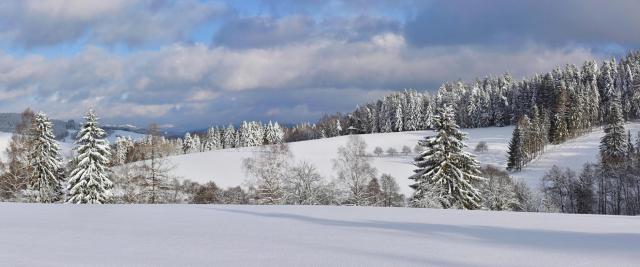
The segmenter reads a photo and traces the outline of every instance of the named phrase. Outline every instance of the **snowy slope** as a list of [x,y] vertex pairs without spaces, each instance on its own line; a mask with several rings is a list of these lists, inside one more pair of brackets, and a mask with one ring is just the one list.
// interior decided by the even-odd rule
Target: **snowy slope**
[[[244,158],[252,157],[257,148],[241,148],[239,149],[229,149],[175,156],[171,157],[171,161],[175,167],[173,174],[182,178],[200,182],[215,181],[218,186],[227,187],[242,185],[246,176],[242,167],[242,162]],[[296,161],[307,161],[315,165],[323,176],[331,180],[335,175],[332,166],[332,159],[336,158],[338,147],[346,145],[348,136],[339,137],[290,143],[290,149]],[[506,165],[506,157],[507,143],[510,138],[513,127],[493,127],[466,130],[469,134],[468,144],[470,152],[478,142],[483,141],[488,142],[489,152],[478,154],[477,158],[483,163],[501,166]],[[377,169],[379,174],[385,173],[390,174],[396,178],[404,193],[410,193],[408,176],[413,173],[414,166],[412,165],[414,154],[407,156],[371,156],[373,165]],[[414,132],[386,133],[361,135],[368,145],[367,152],[373,154],[373,149],[377,146],[381,146],[385,152],[387,148],[392,147],[399,151],[405,145],[413,149],[419,140],[433,133],[430,131],[418,131]]]
[[[546,148],[545,153],[540,156],[526,166],[521,172],[513,173],[512,176],[521,179],[527,180],[532,187],[537,188],[540,184],[540,180],[550,168],[554,165],[564,168],[570,168],[577,172],[581,171],[585,163],[598,163],[600,139],[604,134],[603,129],[597,128],[591,132],[575,139],[570,140],[560,145],[550,145]],[[640,129],[640,122],[634,122],[625,124],[625,129],[631,132],[634,141]]]
[[0,204],[0,266],[636,266],[640,260],[640,217],[472,211],[360,207],[261,206],[180,205],[78,205]]
[[[242,168],[243,159],[251,157],[256,148],[242,148],[238,149],[229,149],[175,156],[170,158],[175,167],[173,174],[184,179],[188,179],[199,182],[215,181],[219,186],[226,187],[241,185],[245,180],[246,176]],[[597,162],[599,141],[604,132],[600,129],[595,129],[591,133],[559,145],[550,145],[543,155],[525,167],[522,172],[512,173],[515,178],[524,180],[533,188],[538,188],[541,178],[554,164],[563,167],[568,167],[579,171],[586,162]],[[473,149],[479,141],[486,141],[490,151],[482,153],[474,153],[479,161],[483,164],[490,164],[504,168],[506,164],[508,143],[511,137],[513,126],[470,129],[463,129],[468,135],[468,151],[473,153]],[[329,179],[336,175],[332,168],[332,159],[336,157],[337,149],[346,143],[348,136],[339,137],[290,143],[290,148],[297,161],[305,160],[315,165],[322,175]],[[412,164],[414,154],[407,156],[400,155],[395,157],[385,156],[380,157],[372,156],[373,164],[377,169],[379,174],[384,173],[390,174],[396,178],[403,192],[408,195],[412,191],[408,186],[411,182],[406,178],[413,173],[414,166]],[[413,148],[419,140],[433,133],[430,131],[418,131],[414,132],[386,133],[361,135],[368,145],[368,153],[371,153],[377,145],[385,150],[391,146],[400,152],[403,145]],[[640,122],[626,124],[626,129],[634,133],[640,132]]]

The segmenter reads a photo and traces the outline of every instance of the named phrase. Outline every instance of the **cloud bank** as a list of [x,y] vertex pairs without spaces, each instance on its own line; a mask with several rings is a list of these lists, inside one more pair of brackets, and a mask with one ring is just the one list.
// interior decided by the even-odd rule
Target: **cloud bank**
[[407,1],[398,3],[389,1],[247,1],[235,2],[171,1],[74,1],[46,0],[42,1],[4,1],[0,6],[0,111],[19,111],[27,107],[45,111],[58,118],[78,118],[88,107],[94,107],[107,122],[145,124],[151,122],[175,125],[179,128],[195,128],[255,119],[288,122],[313,121],[325,113],[350,111],[356,104],[374,100],[392,91],[405,88],[436,89],[443,81],[466,80],[509,72],[517,78],[551,70],[554,66],[608,57],[635,48],[640,40],[637,17],[631,12],[639,8],[635,1],[567,1],[560,4],[549,1]]

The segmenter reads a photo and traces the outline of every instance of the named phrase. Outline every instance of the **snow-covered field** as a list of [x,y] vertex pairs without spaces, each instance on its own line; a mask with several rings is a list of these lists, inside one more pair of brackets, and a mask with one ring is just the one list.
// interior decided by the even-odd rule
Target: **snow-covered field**
[[636,266],[640,260],[640,217],[447,210],[359,207],[260,206],[188,205],[57,205],[0,203],[0,266],[472,266]]
[[[527,180],[531,186],[539,186],[540,180],[553,165],[570,168],[577,172],[581,171],[584,164],[589,162],[593,163],[597,163],[599,155],[599,150],[600,140],[604,133],[602,128],[596,128],[591,132],[575,139],[570,140],[560,145],[551,145],[547,146],[545,153],[540,156],[528,164],[521,172],[513,173],[512,176],[521,179]],[[634,122],[625,124],[625,129],[631,132],[634,141],[640,129],[640,122]]]
[[[241,185],[245,180],[246,175],[242,167],[242,160],[252,156],[256,148],[243,148],[212,151],[171,157],[171,161],[176,167],[173,174],[184,179],[188,179],[199,182],[215,181],[219,186],[226,187]],[[603,133],[601,129],[597,129],[588,134],[560,145],[549,145],[545,154],[524,168],[522,172],[514,173],[514,177],[526,181],[531,187],[535,188],[539,186],[541,177],[554,165],[580,170],[585,163],[597,161],[599,141]],[[470,129],[463,129],[468,134],[467,149],[471,153],[479,141],[486,141],[490,151],[482,153],[474,153],[479,161],[483,164],[490,164],[502,167],[506,166],[508,144],[513,130],[513,126]],[[336,177],[332,167],[332,159],[336,157],[338,147],[346,144],[348,136],[291,143],[289,148],[297,161],[305,160],[315,165],[323,176],[329,179]],[[403,192],[408,195],[412,191],[408,186],[411,180],[405,179],[413,173],[414,166],[412,165],[414,154],[407,156],[372,156],[373,166],[377,168],[379,174],[386,173],[395,177],[400,185]],[[419,140],[433,133],[429,131],[417,131],[415,132],[385,133],[361,135],[368,145],[368,153],[371,153],[376,146],[380,146],[384,151],[391,146],[399,151],[405,145],[413,149]],[[635,133],[640,132],[640,123],[630,123],[625,127]]]
[[[218,186],[228,187],[241,185],[245,180],[246,175],[242,167],[243,159],[251,157],[258,148],[241,148],[239,149],[229,149],[175,156],[171,157],[171,161],[175,167],[173,174],[184,179],[200,182],[215,181]],[[385,151],[391,146],[400,152],[404,145],[413,149],[419,140],[432,133],[431,131],[417,131],[415,132],[385,133],[360,135],[368,145],[367,152],[371,154],[372,164],[378,170],[378,174],[386,173],[395,176],[404,193],[410,193],[408,176],[413,172],[414,166],[412,165],[414,152],[407,156],[401,155],[393,157],[385,155],[378,157],[373,155],[373,151],[376,146],[380,146]],[[312,163],[324,177],[330,179],[335,176],[332,161],[337,155],[338,148],[346,144],[348,136],[338,137],[289,143],[289,147],[296,161],[306,161]],[[510,138],[513,127],[469,129],[468,144],[473,147],[480,141],[487,141],[490,150],[477,156],[483,162],[501,166],[506,164],[506,157],[507,143]]]

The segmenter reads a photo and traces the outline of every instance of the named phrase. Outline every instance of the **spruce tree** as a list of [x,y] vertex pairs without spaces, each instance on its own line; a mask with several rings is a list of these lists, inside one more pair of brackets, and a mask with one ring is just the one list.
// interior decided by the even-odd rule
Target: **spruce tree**
[[52,124],[43,112],[36,114],[33,123],[34,123],[31,136],[33,138],[32,143],[32,149],[29,154],[30,162],[33,171],[31,179],[32,183],[31,189],[37,191],[37,198],[38,202],[51,203],[60,199],[62,188],[62,178],[60,174],[61,165],[59,149],[58,145],[52,132]]
[[460,131],[455,121],[453,110],[450,106],[444,106],[434,118],[432,123],[437,135],[427,137],[418,143],[425,148],[425,151],[415,158],[415,164],[418,168],[409,179],[416,182],[410,186],[415,190],[413,198],[413,202],[423,202],[422,199],[432,193],[434,189],[438,191],[439,201],[444,208],[457,207],[467,209],[475,209],[480,208],[482,201],[480,193],[476,186],[486,181],[480,175],[479,164],[473,156],[463,151],[464,147],[465,134]]
[[108,142],[104,139],[105,133],[98,125],[96,116],[91,109],[85,116],[85,122],[78,133],[75,148],[77,154],[74,159],[77,164],[71,173],[69,183],[69,198],[66,202],[80,204],[99,204],[108,202],[111,195],[110,189],[114,186],[107,176],[109,170],[107,166],[109,162],[110,152]]
[[508,149],[508,157],[507,170],[512,171],[520,171],[524,163],[525,157],[525,153],[523,147],[523,137],[521,133],[520,126],[516,125],[513,132],[511,141],[510,141]]
[[235,147],[237,142],[236,137],[236,131],[233,125],[229,124],[227,128],[225,129],[223,134],[222,137],[223,144],[223,148],[227,149],[228,148],[233,148]]
[[605,135],[601,138],[600,151],[601,161],[605,170],[613,170],[621,166],[621,165],[625,160],[628,148],[623,116],[618,95],[615,93],[608,103],[611,105],[607,108],[609,112],[606,119],[606,125],[604,129]]
[[564,142],[568,138],[569,132],[567,127],[566,118],[566,107],[567,95],[566,88],[563,81],[561,83],[561,90],[559,94],[556,99],[555,107],[553,113],[551,121],[550,130],[550,139],[552,143],[557,144]]
[[193,151],[195,147],[195,143],[193,138],[189,132],[186,132],[183,141],[182,149],[184,154],[190,153],[193,152]]

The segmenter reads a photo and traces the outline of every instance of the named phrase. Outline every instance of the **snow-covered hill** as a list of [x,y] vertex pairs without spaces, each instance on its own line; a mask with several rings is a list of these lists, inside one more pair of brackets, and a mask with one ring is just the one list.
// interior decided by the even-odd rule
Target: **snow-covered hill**
[[[226,187],[241,185],[245,180],[246,176],[242,167],[242,160],[252,156],[257,148],[242,148],[238,149],[229,149],[175,156],[170,158],[175,167],[173,174],[182,178],[200,182],[215,181],[219,186]],[[562,167],[569,167],[578,171],[586,162],[597,162],[599,140],[603,133],[601,129],[595,129],[593,132],[560,145],[550,145],[541,157],[528,165],[523,171],[512,175],[525,181],[533,188],[539,187],[541,177],[555,164]],[[489,147],[489,151],[481,153],[474,153],[479,161],[483,164],[490,164],[504,168],[506,164],[508,143],[514,127],[509,127],[497,127],[468,129],[462,130],[468,134],[468,151],[472,152],[478,142],[485,141]],[[323,176],[329,179],[335,176],[332,166],[332,159],[336,157],[337,149],[346,143],[348,136],[339,137],[290,143],[290,148],[296,161],[305,160],[315,165]],[[407,177],[413,173],[412,159],[416,155],[412,153],[408,156],[371,156],[379,174],[384,173],[390,174],[396,178],[404,194],[410,194],[411,190],[408,186],[410,182]],[[372,154],[374,147],[379,146],[385,150],[391,146],[399,151],[405,145],[413,149],[419,140],[433,133],[430,131],[418,131],[414,132],[386,133],[361,135],[368,145],[368,152]],[[640,123],[630,123],[625,127],[635,133],[640,132]]]
[[61,205],[0,203],[0,266],[636,266],[640,260],[638,249],[640,242],[640,218],[623,216],[580,215],[396,208],[293,206],[173,205]]
[[[173,174],[182,178],[200,182],[215,181],[218,186],[227,187],[241,185],[245,180],[246,175],[242,167],[243,159],[251,157],[258,148],[241,148],[239,149],[229,149],[175,156],[171,157],[171,161],[176,167]],[[412,164],[414,152],[407,156],[401,155],[393,157],[385,155],[378,157],[373,155],[373,151],[376,146],[380,146],[383,150],[392,147],[399,151],[406,145],[412,149],[426,135],[431,134],[431,131],[418,131],[414,132],[386,133],[361,135],[368,145],[367,152],[371,154],[373,166],[377,168],[379,174],[386,173],[396,177],[401,187],[406,194],[410,191],[408,187],[409,182],[406,178],[411,174],[414,168]],[[315,165],[324,177],[331,178],[335,175],[332,166],[332,159],[336,158],[338,147],[346,145],[349,136],[338,137],[289,143],[290,149],[296,161],[306,161]],[[490,128],[469,129],[469,146],[474,146],[481,141],[487,141],[490,150],[477,156],[483,162],[501,166],[506,164],[505,152],[513,127],[494,127]]]

